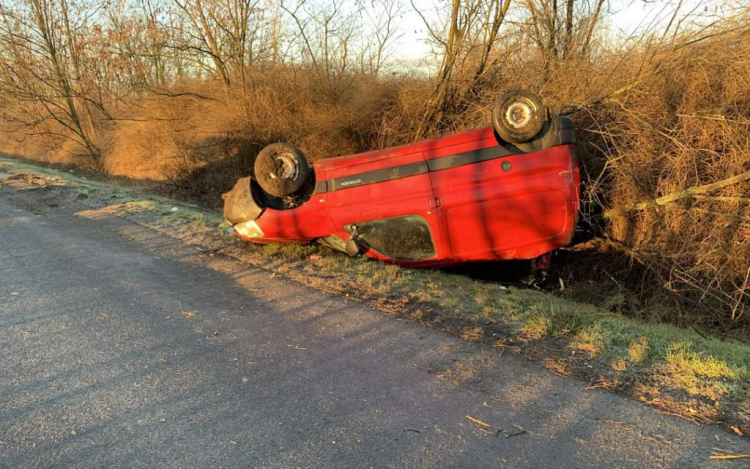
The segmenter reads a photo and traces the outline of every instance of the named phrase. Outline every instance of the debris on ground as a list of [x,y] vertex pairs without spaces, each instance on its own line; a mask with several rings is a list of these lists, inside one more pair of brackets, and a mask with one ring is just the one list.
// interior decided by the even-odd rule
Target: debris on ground
[[714,448],[714,454],[708,457],[711,460],[750,460],[750,454],[736,454],[729,451],[718,448]]
[[484,422],[471,416],[467,415],[466,418],[470,421],[481,426],[485,428],[491,428],[491,425]]
[[528,433],[528,431],[524,429],[519,425],[514,424],[514,428],[515,426],[518,430],[519,431],[508,433],[506,436],[506,438],[517,436]]

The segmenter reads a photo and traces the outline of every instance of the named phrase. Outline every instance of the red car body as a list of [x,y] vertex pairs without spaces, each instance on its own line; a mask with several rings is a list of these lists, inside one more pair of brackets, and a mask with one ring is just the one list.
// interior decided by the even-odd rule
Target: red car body
[[310,242],[322,239],[340,250],[351,238],[358,238],[364,254],[370,258],[412,267],[438,267],[470,262],[536,258],[570,242],[577,221],[580,175],[575,149],[575,137],[572,124],[567,118],[557,117],[559,123],[544,140],[523,150],[500,140],[491,126],[384,150],[318,161],[314,164],[315,190],[308,200],[295,208],[280,210],[265,208],[257,219],[235,225],[234,232],[244,240],[256,243]]

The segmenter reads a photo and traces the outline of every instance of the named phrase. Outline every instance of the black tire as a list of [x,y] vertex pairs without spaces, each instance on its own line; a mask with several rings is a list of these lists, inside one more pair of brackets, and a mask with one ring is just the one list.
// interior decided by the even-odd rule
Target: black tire
[[266,146],[258,155],[254,165],[255,178],[263,191],[274,197],[286,197],[291,195],[303,188],[309,177],[310,169],[306,158],[300,149],[288,143],[277,143]]
[[505,93],[495,102],[492,112],[492,124],[494,129],[501,138],[510,143],[524,143],[533,139],[541,130],[547,118],[547,112],[540,97],[528,90],[510,90]]

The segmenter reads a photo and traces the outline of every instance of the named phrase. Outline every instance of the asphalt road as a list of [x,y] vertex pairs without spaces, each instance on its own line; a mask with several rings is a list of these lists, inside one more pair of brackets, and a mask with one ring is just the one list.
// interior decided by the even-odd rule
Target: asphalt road
[[[71,211],[81,207],[59,206],[46,191],[19,192],[5,186],[0,197],[0,468],[449,468],[638,468],[749,467],[747,461],[719,462],[707,460],[714,447],[748,454],[750,442],[715,427],[700,426],[662,414],[637,402],[602,391],[586,391],[582,382],[557,376],[513,353],[502,354],[414,324],[400,321],[343,298],[332,297],[222,257],[210,257],[187,245],[120,218]],[[468,420],[468,415],[492,425],[490,430]]]

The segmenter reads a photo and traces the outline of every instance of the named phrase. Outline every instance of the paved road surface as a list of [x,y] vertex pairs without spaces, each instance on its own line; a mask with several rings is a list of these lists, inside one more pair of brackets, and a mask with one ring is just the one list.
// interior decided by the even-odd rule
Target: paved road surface
[[[227,259],[209,257],[166,237],[120,218],[73,213],[46,195],[46,203],[39,202],[42,191],[21,193],[5,187],[0,196],[0,468],[439,468],[637,468],[748,467],[746,462],[708,462],[713,447],[748,453],[750,443],[715,427],[702,427],[660,414],[632,400],[604,392],[583,390],[582,382],[559,377],[509,352],[503,355],[420,326],[396,320],[358,304],[312,290]],[[467,414],[503,430],[498,437],[483,431]]]

